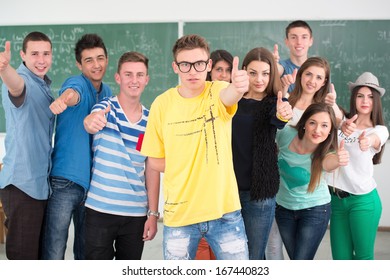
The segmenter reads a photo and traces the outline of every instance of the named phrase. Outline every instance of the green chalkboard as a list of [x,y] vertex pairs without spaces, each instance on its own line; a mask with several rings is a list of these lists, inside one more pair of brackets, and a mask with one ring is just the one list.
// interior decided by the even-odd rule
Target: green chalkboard
[[[322,56],[330,62],[331,68],[331,79],[334,84],[338,95],[337,103],[349,110],[349,101],[350,95],[346,82],[353,81],[363,72],[370,71],[377,76],[381,84],[387,91],[382,100],[385,120],[390,129],[390,20],[366,20],[352,21],[338,20],[336,21],[307,21],[313,30],[314,43],[309,52],[309,56]],[[272,51],[275,43],[279,45],[281,59],[288,58],[288,48],[284,45],[285,29],[289,21],[264,21],[260,22],[220,22],[184,23],[184,34],[196,33],[204,36],[210,44],[211,50],[220,49],[225,49],[238,56],[242,60],[247,52],[252,48],[262,46]]]
[[[178,37],[178,23],[131,23],[127,24],[102,24],[80,25],[12,26],[0,26],[0,51],[4,50],[5,41],[11,41],[12,60],[11,65],[17,68],[21,61],[19,53],[25,35],[32,31],[40,31],[48,35],[52,41],[53,49],[53,62],[52,67],[48,75],[53,80],[52,87],[53,93],[57,98],[59,89],[66,78],[72,75],[77,75],[81,73],[76,66],[74,51],[75,42],[85,33],[97,33],[103,38],[108,52],[109,64],[104,81],[111,86],[114,94],[118,93],[119,88],[115,82],[114,77],[117,67],[118,60],[122,53],[129,51],[138,51],[146,55],[149,59],[149,69],[150,81],[143,94],[141,100],[144,105],[149,108],[155,97],[167,89],[177,84],[177,76],[172,70],[171,63],[173,58],[171,50],[174,43]],[[0,132],[5,132],[5,126],[4,111],[0,101]],[[0,87],[2,82],[0,78]]]
[[[109,54],[109,66],[105,80],[112,88],[115,94],[118,90],[113,77],[115,72],[118,58],[125,51],[134,50],[142,52],[150,58],[150,72],[151,80],[142,97],[142,101],[148,108],[156,96],[168,88],[177,85],[177,77],[173,72],[171,68],[172,57],[171,48],[178,36],[178,23],[130,23],[126,24],[55,25],[46,26],[0,26],[0,50],[2,50],[6,40],[10,40],[12,44],[12,65],[16,67],[20,64],[19,52],[23,38],[28,33],[35,30],[41,31],[49,35],[53,42],[54,59],[52,68],[49,74],[53,81],[52,89],[56,96],[63,81],[70,75],[79,74],[79,70],[75,67],[74,44],[83,33],[98,33],[105,41]],[[338,103],[347,109],[349,105],[349,94],[346,82],[356,80],[357,76],[366,71],[373,72],[379,79],[383,87],[388,91],[382,99],[385,119],[390,128],[390,20],[339,20],[337,21],[308,21],[313,30],[314,43],[310,50],[309,55],[326,57],[330,63],[332,70],[331,80],[335,85],[338,96]],[[288,50],[284,43],[285,28],[290,21],[258,21],[256,22],[184,22],[184,34],[196,33],[206,37],[212,50],[221,48],[229,50],[232,54],[237,55],[242,59],[248,51],[254,47],[262,46],[272,50],[274,44],[278,43],[281,59],[288,57]],[[5,131],[4,113],[0,102],[0,133]]]

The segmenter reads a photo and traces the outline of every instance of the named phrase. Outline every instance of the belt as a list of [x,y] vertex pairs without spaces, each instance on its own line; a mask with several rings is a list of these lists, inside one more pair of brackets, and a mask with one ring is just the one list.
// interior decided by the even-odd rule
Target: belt
[[349,193],[339,189],[335,188],[331,186],[328,186],[330,194],[337,196],[340,199],[342,199],[350,196],[353,195]]

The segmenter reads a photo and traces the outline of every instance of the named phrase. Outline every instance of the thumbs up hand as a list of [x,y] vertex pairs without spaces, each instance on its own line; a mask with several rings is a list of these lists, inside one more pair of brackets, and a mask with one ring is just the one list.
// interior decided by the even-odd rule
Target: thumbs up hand
[[287,93],[290,85],[295,83],[298,70],[297,68],[295,69],[294,69],[292,74],[287,74],[281,77],[281,81],[284,93]]
[[363,131],[359,137],[358,139],[359,143],[359,146],[362,152],[366,151],[371,147],[371,143],[370,138],[366,136],[366,131]]
[[5,50],[2,52],[0,52],[0,73],[4,71],[8,66],[10,62],[11,58],[11,45],[10,41],[6,41],[5,46]]
[[355,122],[358,116],[356,113],[352,118],[348,119],[342,123],[341,127],[341,131],[342,131],[344,135],[349,136],[355,131],[357,126],[356,126]]
[[334,87],[334,86],[333,82],[330,86],[330,92],[326,95],[325,99],[325,103],[332,107],[336,102],[337,95]]
[[274,59],[277,64],[279,63],[280,57],[278,49],[278,44],[275,44],[274,46],[273,53]]
[[84,127],[87,132],[91,134],[95,134],[99,131],[100,131],[105,127],[107,123],[106,114],[110,113],[111,108],[109,104],[103,111],[103,109],[96,112],[94,112],[88,115],[84,120]]
[[53,114],[59,114],[66,110],[69,105],[74,103],[76,103],[71,101],[75,98],[79,99],[78,98],[78,93],[71,89],[67,89],[64,93],[53,102],[49,107]]
[[292,108],[288,101],[283,101],[282,98],[283,96],[281,91],[279,91],[277,97],[276,112],[276,116],[279,120],[284,121],[286,122],[292,118]]
[[232,75],[231,73],[232,79],[232,84],[238,93],[242,95],[248,91],[249,85],[249,78],[246,70],[239,70],[238,67],[239,63],[239,59],[238,57],[234,57],[233,61],[232,70]]
[[338,149],[337,153],[339,166],[344,166],[348,165],[349,161],[349,153],[344,147],[345,143],[343,139],[340,143],[339,149]]

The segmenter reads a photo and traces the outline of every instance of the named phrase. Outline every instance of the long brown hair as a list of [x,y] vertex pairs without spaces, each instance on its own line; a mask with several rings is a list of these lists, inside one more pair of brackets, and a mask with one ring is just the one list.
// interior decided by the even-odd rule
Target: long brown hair
[[328,62],[326,59],[319,57],[310,57],[305,61],[299,69],[297,75],[294,90],[290,94],[288,101],[293,108],[297,102],[301,97],[303,89],[302,90],[301,80],[303,72],[312,66],[316,66],[325,69],[325,83],[315,94],[313,98],[313,103],[317,103],[324,102],[326,96],[329,92],[330,88],[330,67]]
[[247,69],[248,65],[253,61],[261,61],[267,63],[270,67],[270,76],[269,83],[265,91],[266,96],[272,95],[277,96],[278,91],[282,88],[280,79],[278,75],[278,69],[274,58],[272,53],[268,50],[262,47],[258,47],[249,51],[246,55],[243,61],[242,65],[242,69]]
[[[384,125],[385,127],[385,124],[382,111],[382,106],[380,94],[377,90],[368,86],[366,86],[368,89],[369,88],[373,96],[373,107],[370,118],[372,122],[374,127],[377,125]],[[348,118],[350,118],[356,114],[358,114],[356,107],[356,99],[360,88],[364,87],[364,86],[356,86],[352,91],[351,97],[350,100],[350,113],[348,114]],[[381,163],[381,159],[384,152],[385,144],[381,147],[381,151],[375,154],[372,160],[375,165]]]
[[327,138],[317,146],[311,156],[312,161],[311,166],[311,172],[310,181],[308,187],[308,192],[313,192],[319,184],[323,170],[322,164],[325,157],[331,150],[337,151],[338,147],[337,134],[336,117],[333,108],[328,105],[324,103],[313,103],[305,110],[302,116],[295,127],[298,131],[298,137],[301,141],[303,139],[305,132],[305,123],[309,120],[311,116],[318,113],[325,112],[329,114],[331,122],[331,129],[329,134]]

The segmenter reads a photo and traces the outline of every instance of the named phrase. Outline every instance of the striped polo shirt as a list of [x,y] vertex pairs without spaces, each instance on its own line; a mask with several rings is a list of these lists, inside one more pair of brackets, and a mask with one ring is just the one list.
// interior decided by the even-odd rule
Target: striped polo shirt
[[142,118],[136,123],[132,123],[128,120],[121,107],[116,96],[104,100],[94,106],[91,112],[104,110],[109,104],[111,108],[110,112],[106,115],[107,121],[105,128],[94,135],[92,148],[94,153],[91,182],[85,206],[96,211],[104,213],[125,216],[145,216],[148,208],[147,201],[147,194],[145,186],[145,161],[146,157],[140,154],[138,150],[143,137],[146,126],[149,111],[142,105]]

